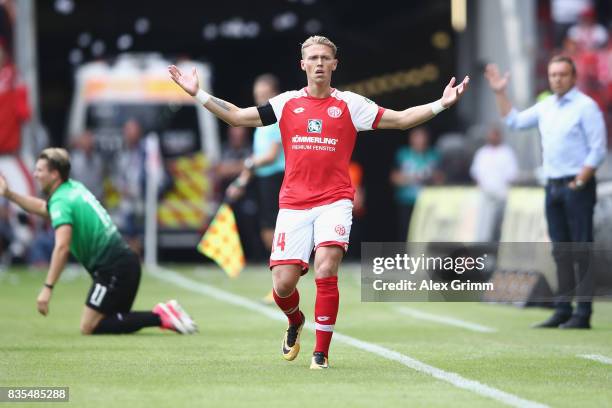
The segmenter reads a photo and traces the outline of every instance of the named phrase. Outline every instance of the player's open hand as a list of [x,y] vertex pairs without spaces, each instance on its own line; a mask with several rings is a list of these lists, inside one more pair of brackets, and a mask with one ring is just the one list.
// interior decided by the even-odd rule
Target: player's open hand
[[466,76],[463,80],[459,85],[455,86],[456,78],[452,77],[449,83],[444,90],[443,95],[441,99],[442,107],[447,108],[456,103],[466,91],[470,80],[469,76]]
[[7,196],[9,191],[8,184],[4,176],[0,174],[0,196]]
[[43,287],[37,299],[37,308],[38,312],[44,316],[48,315],[49,309],[49,303],[51,298],[52,292],[51,288]]
[[505,91],[506,88],[509,81],[510,74],[507,72],[502,76],[497,65],[495,64],[487,64],[484,75],[488,82],[491,89],[496,93]]
[[199,82],[196,68],[194,67],[190,73],[183,73],[179,68],[174,65],[168,67],[169,74],[174,81],[176,83],[191,96],[195,96],[198,91],[199,87]]

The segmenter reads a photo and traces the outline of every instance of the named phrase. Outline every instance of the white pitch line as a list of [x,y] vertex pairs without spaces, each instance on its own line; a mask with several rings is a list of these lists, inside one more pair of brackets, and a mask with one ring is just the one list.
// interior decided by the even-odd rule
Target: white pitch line
[[[390,360],[395,361],[419,372],[427,374],[458,387],[475,393],[479,395],[493,399],[509,406],[525,408],[547,408],[547,405],[522,398],[476,381],[465,378],[456,373],[445,371],[400,353],[384,347],[336,332],[334,332],[334,340]],[[149,268],[148,270],[152,276],[187,290],[205,295],[220,301],[260,313],[274,320],[286,321],[286,316],[280,312],[246,298],[188,278],[166,268]],[[315,331],[315,325],[308,322],[304,327],[311,331]]]
[[602,355],[594,354],[582,354],[576,356],[578,357],[595,361],[606,364],[611,364],[612,366],[612,358],[607,357]]
[[436,322],[439,323],[458,327],[482,333],[490,333],[497,332],[497,329],[470,322],[452,317],[433,314],[428,313],[405,307],[397,307],[396,310],[400,313],[410,316],[417,319]]

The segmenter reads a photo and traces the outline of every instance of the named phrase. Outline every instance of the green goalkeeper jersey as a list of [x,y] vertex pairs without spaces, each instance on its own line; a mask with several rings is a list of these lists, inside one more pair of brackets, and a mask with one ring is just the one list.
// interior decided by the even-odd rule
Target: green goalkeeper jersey
[[118,231],[107,212],[90,191],[84,185],[79,182],[69,179],[56,189],[48,201],[48,210],[53,228],[68,224],[72,226],[72,236],[70,251],[75,257],[90,273],[110,265],[120,257],[130,252],[129,248]]

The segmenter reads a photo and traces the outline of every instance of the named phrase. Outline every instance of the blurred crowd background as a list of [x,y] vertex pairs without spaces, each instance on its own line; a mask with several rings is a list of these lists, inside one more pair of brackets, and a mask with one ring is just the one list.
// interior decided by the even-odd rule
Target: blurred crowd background
[[[110,211],[132,247],[143,254],[144,215],[148,173],[147,160],[155,139],[164,168],[157,182],[160,260],[197,261],[195,246],[228,185],[242,170],[241,162],[252,153],[252,129],[230,128],[210,117],[160,74],[168,63],[200,63],[203,84],[211,93],[242,107],[253,105],[253,79],[266,72],[278,77],[282,91],[305,86],[305,74],[299,69],[300,43],[312,34],[326,35],[339,46],[339,68],[332,81],[336,88],[355,91],[386,107],[400,109],[438,99],[450,76],[472,76],[471,90],[457,107],[441,114],[425,126],[407,131],[377,131],[359,136],[350,173],[358,191],[349,257],[358,258],[360,241],[453,240],[481,242],[547,240],[541,207],[541,152],[537,131],[510,133],[500,123],[491,94],[482,76],[485,64],[493,61],[512,74],[511,94],[518,108],[524,108],[549,94],[546,71],[550,56],[560,53],[573,57],[578,69],[578,87],[597,101],[606,118],[609,138],[612,133],[612,4],[605,0],[433,0],[426,2],[378,2],[306,0],[232,1],[211,4],[192,0],[167,2],[79,0],[0,0],[0,169],[16,191],[37,193],[31,175],[36,154],[46,146],[66,146],[72,153],[72,177],[84,182]],[[53,247],[53,233],[48,225],[22,213],[4,201],[0,201],[0,256],[3,267],[16,262],[45,266]],[[268,255],[260,237],[255,183],[251,183],[245,195],[233,205],[248,261],[265,261]],[[600,239],[605,239],[612,215],[610,158],[598,172],[600,196],[595,222]]]

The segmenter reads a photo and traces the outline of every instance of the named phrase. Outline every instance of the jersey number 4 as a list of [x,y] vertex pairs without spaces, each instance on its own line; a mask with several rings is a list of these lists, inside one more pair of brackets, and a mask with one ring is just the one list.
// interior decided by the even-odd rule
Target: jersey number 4
[[285,233],[279,233],[277,234],[276,243],[276,247],[279,247],[281,251],[284,251],[285,247]]

